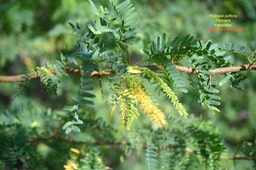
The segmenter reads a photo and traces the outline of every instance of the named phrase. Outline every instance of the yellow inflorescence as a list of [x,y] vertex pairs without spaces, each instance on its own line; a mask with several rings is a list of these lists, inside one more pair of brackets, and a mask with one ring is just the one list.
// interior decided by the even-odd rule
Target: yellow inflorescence
[[165,115],[159,108],[151,99],[145,91],[140,83],[136,82],[135,81],[131,87],[134,93],[135,97],[138,101],[140,105],[140,107],[143,113],[147,115],[152,121],[156,122],[161,125],[165,125],[166,123],[166,119]]
[[124,98],[122,98],[121,101],[120,110],[121,108],[121,116],[122,122],[125,126],[127,122],[126,118],[126,114],[127,108],[126,102]]
[[50,70],[43,66],[44,67],[40,67],[41,71],[42,70],[49,75],[53,73],[50,71]]
[[64,164],[64,169],[67,170],[77,170],[78,168],[77,163],[73,160],[68,160],[66,164],[65,166]]
[[[160,126],[163,126],[167,124],[165,115],[159,108],[155,102],[151,100],[151,98],[146,92],[142,83],[132,75],[127,75],[129,76],[124,76],[119,79],[121,79],[120,83],[115,84],[115,88],[118,92],[117,94],[120,105],[121,116],[122,122],[127,129],[130,130],[130,127],[134,119],[136,119],[139,114],[137,107],[138,106],[139,106],[141,110],[145,115],[149,117],[151,121],[156,123]],[[112,103],[112,109],[116,109],[116,103]]]

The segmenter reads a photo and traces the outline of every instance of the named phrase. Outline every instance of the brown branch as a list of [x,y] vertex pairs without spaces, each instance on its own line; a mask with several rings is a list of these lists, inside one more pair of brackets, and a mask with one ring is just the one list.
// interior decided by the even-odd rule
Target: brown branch
[[[215,68],[208,71],[212,72],[214,74],[220,74],[232,72],[238,72],[243,71],[256,70],[256,65],[250,64],[244,64],[246,65],[234,66],[218,68]],[[195,74],[198,73],[198,70],[195,69],[190,67],[178,65],[175,65],[175,69],[182,72]],[[149,66],[147,67],[151,69],[152,70],[163,70],[163,68],[159,66],[155,65],[153,66]]]
[[[21,74],[21,75],[6,76],[0,76],[0,82],[16,82],[24,80],[24,78],[26,75],[25,74]],[[38,77],[38,75],[36,74],[31,74],[33,75],[29,75],[29,78],[33,79]]]
[[[256,157],[252,157],[238,156],[232,156],[234,157],[227,158],[226,159],[232,160],[251,160],[256,161]],[[221,159],[224,159],[226,158],[224,158]]]
[[[232,72],[248,71],[252,70],[256,70],[256,65],[254,64],[246,64],[244,65],[236,66],[217,68],[214,69],[208,70],[214,74],[220,74]],[[24,74],[20,74],[22,75],[4,76],[0,76],[0,82],[16,82],[24,80],[24,78],[22,77],[27,76]],[[199,72],[198,71],[193,68],[185,66],[177,65],[175,65],[175,69],[182,72],[195,74]],[[95,71],[93,71],[90,76],[91,77],[98,77],[107,76],[112,74],[112,70],[108,69],[105,70]],[[78,75],[80,75],[80,73],[79,69],[74,69],[70,68],[65,71],[69,74]],[[155,71],[159,70],[163,70],[164,69],[160,66],[155,65],[151,66],[146,66],[150,69]],[[40,76],[37,74],[28,75],[30,79],[38,78]],[[54,71],[51,72],[54,74]]]
[[[130,145],[132,144],[127,141],[109,141],[91,142],[87,142],[71,140],[63,138],[62,139],[59,135],[59,131],[51,135],[38,137],[32,137],[28,138],[28,141],[32,143],[34,143],[51,140],[55,140],[66,143],[77,145],[83,145],[104,146],[117,146],[126,145]],[[256,161],[256,157],[238,156],[235,155],[231,157],[221,157],[218,159],[225,160],[251,160]],[[167,145],[165,146],[160,146],[156,148],[156,152],[160,151],[158,150],[173,149],[177,149],[182,147],[178,145]],[[194,150],[188,147],[186,147],[185,150],[185,152],[192,154],[198,154]],[[147,144],[142,144],[141,147],[143,148],[147,148]]]
[[[36,74],[28,74],[30,75],[23,74],[19,75],[5,76],[0,76],[0,82],[16,82],[23,81],[25,76],[26,77],[27,77],[31,79],[39,78],[39,74],[34,73]],[[90,76],[93,77],[93,76],[95,77],[99,77],[109,75],[111,74],[111,70],[106,69],[106,70],[97,71],[93,71]],[[66,70],[66,73],[72,75],[80,75],[80,70],[78,69],[74,69],[70,68]],[[55,71],[51,70],[52,74],[54,74],[54,72]]]
[[86,142],[80,141],[70,140],[63,138],[58,137],[54,135],[49,135],[51,136],[35,137],[28,138],[28,141],[33,143],[45,141],[51,140],[55,140],[60,141],[66,143],[77,145],[86,145],[103,146],[113,146],[118,145],[116,146],[123,145],[128,145],[130,144],[126,141],[109,141],[93,142]]
[[215,74],[220,74],[232,72],[247,71],[252,70],[256,70],[256,65],[249,64],[245,64],[245,65],[236,66],[226,67],[220,68],[216,68],[209,71],[213,72]]
[[[208,70],[214,74],[220,74],[234,72],[247,71],[252,70],[256,70],[256,65],[248,64],[244,64],[246,65],[234,66],[218,68],[215,68],[210,70]],[[182,72],[191,73],[198,73],[198,71],[192,68],[184,66],[176,65],[175,64],[175,68],[180,71]]]

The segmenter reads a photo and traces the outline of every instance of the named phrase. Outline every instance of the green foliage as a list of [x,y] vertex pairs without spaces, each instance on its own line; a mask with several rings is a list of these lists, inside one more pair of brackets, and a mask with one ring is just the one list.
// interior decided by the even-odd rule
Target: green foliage
[[79,119],[78,114],[77,116],[78,109],[78,105],[74,105],[73,107],[67,107],[67,106],[63,109],[70,112],[74,112],[74,119],[73,121],[69,121],[64,124],[62,129],[65,130],[65,133],[68,134],[72,131],[76,132],[80,132],[80,130],[78,126],[75,125],[79,125],[83,124],[83,121]]
[[[128,48],[127,39],[131,41],[135,34],[134,19],[134,9],[129,0],[119,4],[115,1],[110,3],[113,10],[101,7],[99,11],[92,1],[89,1],[92,9],[98,20],[88,25],[89,31],[83,35],[80,25],[70,23],[72,30],[82,38],[77,41],[75,48],[70,52],[66,54],[67,60],[79,66],[81,62],[81,82],[89,83],[90,79],[88,77],[95,71],[113,68],[114,79],[118,81],[119,77],[126,73],[140,73],[140,71],[136,70],[136,66],[130,67],[130,58]],[[148,79],[154,79],[159,85],[163,91],[172,102],[182,116],[186,117],[188,114],[170,87],[172,85],[182,92],[187,92],[184,81],[175,70],[175,64],[179,64],[185,60],[190,63],[197,74],[197,88],[200,96],[199,101],[202,105],[207,107],[212,111],[218,111],[220,110],[216,107],[220,105],[220,98],[218,95],[217,82],[214,78],[210,70],[215,67],[231,66],[231,62],[223,57],[225,53],[224,50],[217,49],[218,45],[213,44],[209,41],[203,45],[201,41],[195,39],[191,36],[177,37],[172,40],[168,39],[165,33],[162,38],[158,37],[155,43],[153,40],[150,50],[144,50],[149,57],[148,62],[157,64],[163,67],[163,78],[159,77],[148,69],[143,69],[142,73],[145,73]],[[130,96],[135,92],[131,92],[127,86],[128,92],[122,91],[118,96],[121,101],[122,119],[125,125],[129,128],[132,122],[137,116],[135,104]],[[91,104],[91,101],[85,98],[95,97],[91,93],[83,92],[84,98],[77,99],[77,103]],[[221,85],[230,79],[232,80],[230,73],[220,83]],[[121,56],[115,54],[118,52],[121,53]],[[128,118],[125,113],[128,109]],[[151,116],[152,120],[156,119],[159,115],[154,118]],[[111,102],[114,106],[117,104]],[[162,117],[159,122],[164,119]],[[108,45],[111,41],[111,46]]]
[[[61,169],[65,165],[66,165],[69,159],[69,152],[70,148],[77,147],[72,145],[72,139],[69,144],[68,142],[70,138],[62,132],[61,126],[62,126],[65,120],[69,119],[67,113],[61,110],[52,110],[49,108],[45,108],[39,103],[35,102],[29,103],[29,100],[22,96],[16,99],[20,105],[16,106],[14,103],[8,111],[0,113],[0,125],[2,129],[0,133],[1,141],[0,150],[1,160],[5,169],[23,168],[30,169],[45,169],[46,164],[52,168],[57,169]],[[76,132],[75,125],[84,126],[82,130],[87,131],[87,135],[83,136],[76,135],[76,140],[90,141],[97,140],[112,140],[112,134],[108,132],[114,131],[114,129],[108,125],[107,125],[105,121],[99,118],[90,115],[90,118],[80,117],[86,124],[81,125],[82,121],[75,116],[71,126],[69,122],[64,126],[68,126],[66,129],[70,127],[72,131]],[[91,149],[91,147],[81,148],[81,157],[79,157],[79,167],[87,167],[87,169],[93,167],[101,169],[104,163],[97,148]],[[66,107],[64,109],[68,111],[72,110],[74,111],[78,109]],[[105,134],[99,132],[103,131],[106,130]],[[80,144],[76,146],[80,149]],[[18,114],[20,110],[21,114]],[[46,136],[41,138],[40,136]],[[45,164],[42,163],[45,160]],[[90,162],[90,164],[86,163]]]
[[[205,166],[207,170],[208,169],[220,169],[219,160],[221,155],[224,150],[224,146],[219,138],[219,132],[214,130],[213,125],[209,122],[198,122],[196,119],[193,124],[189,125],[188,124],[181,128],[176,127],[161,129],[155,131],[151,134],[152,138],[153,144],[147,145],[146,151],[146,155],[148,163],[148,169],[174,169],[193,168],[194,166],[200,169]],[[185,125],[179,121],[174,123],[180,123],[180,126]],[[193,153],[195,155],[190,155],[189,153]],[[199,165],[194,163],[198,161]]]
[[123,42],[124,43],[130,39],[134,38],[135,33],[134,30],[135,29],[134,22],[136,16],[135,9],[129,0],[123,1],[125,2],[120,3],[119,4],[117,0],[110,1],[111,5],[112,8],[108,9],[101,6],[100,10],[99,11],[91,0],[89,2],[94,13],[98,18],[98,20],[94,21],[93,24],[88,26],[89,30],[99,39],[99,45],[101,41],[103,43],[104,39],[103,38],[105,34],[106,38],[108,35],[112,38],[117,42],[119,43]]
[[40,79],[45,86],[48,92],[53,95],[60,95],[61,91],[61,81],[63,78],[63,77],[67,76],[66,69],[66,63],[64,58],[61,53],[61,60],[56,62],[55,64],[49,64],[45,67],[46,66],[38,67],[37,70],[37,74],[39,75]]
[[252,59],[253,53],[252,51],[236,43],[221,43],[219,46],[219,47],[221,50],[237,54],[244,56],[250,61]]
[[158,37],[156,42],[153,41],[149,51],[148,50],[144,50],[145,53],[150,56],[149,60],[163,66],[165,71],[164,76],[168,83],[169,83],[175,86],[181,92],[187,93],[187,89],[185,88],[185,84],[179,73],[175,70],[175,68],[171,63],[170,65],[170,61],[172,61],[172,63],[176,63],[180,62],[178,61],[182,54],[186,55],[186,52],[184,47],[189,48],[191,41],[193,41],[193,37],[187,37],[183,40],[184,39],[178,39],[178,37],[171,41],[167,39],[166,34],[163,34],[162,41],[160,37]]
[[[255,64],[255,55],[251,50],[234,43],[227,43],[222,39],[220,44],[213,44],[211,40],[204,42],[190,35],[183,36],[183,32],[188,32],[202,39],[207,39],[211,33],[206,33],[201,28],[206,19],[202,14],[198,15],[195,11],[208,15],[200,4],[210,4],[196,1],[191,6],[191,10],[185,11],[163,0],[153,2],[143,0],[132,3],[128,0],[121,1],[115,0],[110,0],[107,6],[105,0],[99,8],[96,1],[58,1],[51,3],[35,2],[32,8],[36,9],[41,5],[48,10],[42,11],[51,22],[56,21],[58,25],[46,24],[42,20],[34,21],[41,12],[35,13],[29,9],[22,9],[28,2],[23,3],[11,1],[1,8],[0,12],[6,8],[7,13],[3,15],[4,19],[0,19],[0,27],[16,34],[9,37],[0,34],[3,39],[0,44],[1,66],[20,57],[22,63],[12,67],[7,65],[6,68],[12,70],[28,68],[30,71],[19,84],[18,97],[10,104],[8,110],[0,110],[0,169],[64,169],[120,169],[128,164],[128,169],[135,169],[137,164],[142,164],[138,169],[170,169],[229,169],[227,165],[222,165],[222,160],[231,159],[250,158],[255,158],[255,126],[250,126],[253,132],[249,139],[243,139],[231,142],[223,136],[221,125],[213,122],[219,116],[226,116],[225,108],[227,102],[220,98],[226,98],[225,94],[229,89],[223,92],[227,84],[240,89],[245,77],[239,73],[226,73],[219,75],[214,73],[215,68],[229,67],[237,64],[235,58],[240,56],[250,64]],[[43,88],[37,95],[38,84],[30,78],[35,75],[39,76],[40,82],[47,91],[53,98],[44,93]],[[52,51],[60,51],[60,44],[66,47],[61,53],[60,59],[55,62],[50,61],[55,59]],[[75,38],[69,37],[67,29],[63,22],[68,19],[72,34]],[[198,29],[187,27],[187,19],[191,20],[191,25],[201,25]],[[16,49],[11,50],[16,39],[18,43],[25,39],[24,44],[18,45]],[[182,7],[188,4],[182,1],[172,1]],[[211,114],[207,114],[208,110],[214,112],[220,112],[210,119]],[[175,35],[170,37],[165,33],[159,37],[166,30]],[[106,97],[112,109],[112,113],[105,103]],[[239,120],[234,126],[240,127],[244,120]],[[142,1],[147,3],[147,7],[140,8]],[[21,50],[28,48],[32,50],[28,54]],[[37,61],[33,62],[29,55],[34,56]],[[77,75],[73,77],[67,77],[67,73]],[[196,101],[207,109],[195,105]],[[28,94],[23,90],[32,87]],[[194,117],[193,113],[197,115],[204,113],[201,117]],[[194,14],[201,17],[188,18]],[[26,95],[33,96],[32,100],[25,97]],[[44,27],[33,29],[39,24]],[[251,9],[249,17],[253,17]],[[171,10],[164,12],[166,8]],[[35,68],[35,65],[43,65]],[[155,35],[157,39],[153,41]],[[217,35],[212,38],[221,36]],[[9,59],[6,54],[10,55]]]
[[[212,130],[214,126],[209,123],[205,122],[204,123],[200,123],[200,124],[193,127],[189,127],[189,132],[193,139],[192,142],[195,146],[197,148],[196,151],[197,152],[199,161],[206,164],[206,166],[209,166],[208,170],[209,169],[220,169],[219,161],[221,154],[224,150],[224,147],[219,138],[219,136],[218,132]],[[199,138],[203,136],[205,137],[203,138]]]
[[[18,169],[22,168],[27,169],[41,169],[45,168],[41,163],[43,160],[43,154],[40,150],[40,147],[46,145],[40,145],[40,143],[37,144],[32,142],[30,138],[42,135],[47,134],[49,130],[55,127],[60,125],[59,119],[61,114],[57,112],[52,112],[49,108],[48,110],[42,107],[40,103],[32,102],[27,99],[23,97],[20,97],[15,100],[18,100],[20,105],[13,105],[9,110],[5,112],[1,111],[0,117],[1,117],[0,125],[2,129],[0,133],[1,143],[0,147],[1,151],[0,156],[4,166],[3,170],[4,169]],[[53,161],[53,163],[57,163],[57,161]],[[51,122],[51,124],[48,123]]]
[[146,154],[148,166],[148,169],[151,170],[157,169],[157,162],[156,157],[157,157],[156,153],[156,149],[158,149],[153,145],[149,145],[151,144],[147,145]]
[[36,73],[33,69],[29,74],[25,74],[22,78],[23,78],[22,82],[21,80],[18,85],[19,87],[17,91],[15,97],[14,95],[14,99],[17,97],[21,96],[23,92],[24,89],[30,85],[30,80],[31,80],[30,76],[36,74]]
[[[153,41],[150,50],[143,50],[149,56],[149,60],[159,65],[162,65],[165,71],[165,80],[170,84],[174,85],[174,87],[177,87],[180,92],[187,92],[184,82],[179,74],[174,70],[175,66],[172,64],[179,64],[182,62],[189,62],[193,67],[193,72],[197,73],[197,89],[200,95],[199,102],[204,106],[208,107],[211,111],[215,111],[219,112],[218,106],[220,105],[220,98],[218,95],[219,91],[217,88],[218,81],[212,77],[215,75],[211,71],[211,69],[232,66],[230,59],[230,57],[225,56],[227,52],[230,52],[240,54],[246,56],[249,61],[252,61],[253,54],[250,49],[237,45],[230,43],[226,45],[224,44],[213,44],[209,41],[203,44],[201,41],[195,39],[191,36],[177,37],[172,40],[166,38],[166,34],[163,34],[162,39],[159,36],[156,41],[157,42]],[[246,78],[238,73],[226,73],[223,78],[219,83],[220,87],[229,80],[232,86],[237,88],[241,88],[240,82]]]
[[[10,169],[21,166],[19,165],[22,165],[23,168],[27,168],[28,161],[24,159],[25,155],[28,155],[29,153],[30,152],[26,151],[26,141],[21,138],[27,135],[24,132],[24,128],[20,127],[21,126],[16,125],[18,130],[20,131],[12,131],[12,126],[6,127],[5,126],[5,130],[9,130],[9,134],[5,134],[3,130],[1,133],[1,140],[5,142],[1,144],[1,160],[3,161],[6,168],[6,169]],[[19,143],[15,144],[14,142],[15,140],[19,140]],[[23,136],[20,135],[18,138],[17,135],[18,133],[22,133]]]
[[[73,148],[69,149],[72,151],[71,159],[67,161],[66,165],[64,165],[64,168],[67,169],[77,169],[90,170],[92,169],[97,170],[101,170],[106,169],[106,165],[104,165],[104,163],[100,155],[100,153],[98,149],[91,149],[85,148],[82,150],[81,151],[77,149]],[[82,157],[79,160],[78,159],[77,161],[78,157]]]

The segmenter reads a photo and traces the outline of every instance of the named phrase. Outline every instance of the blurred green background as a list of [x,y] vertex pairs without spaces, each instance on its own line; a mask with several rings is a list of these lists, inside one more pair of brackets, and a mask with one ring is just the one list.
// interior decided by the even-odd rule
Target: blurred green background
[[[95,18],[88,2],[84,0],[36,0],[0,0],[0,75],[8,75],[23,74],[36,67],[59,59],[61,50],[70,50],[75,43],[77,37],[71,33],[68,21],[79,22],[82,27]],[[213,43],[228,42],[236,42],[255,51],[256,44],[256,2],[252,0],[197,0],[193,1],[167,0],[138,0],[133,2],[138,13],[138,40],[130,48],[132,56],[137,57],[144,55],[142,48],[149,48],[150,42],[163,33],[174,37],[176,36],[189,34],[206,42],[210,39]],[[78,93],[77,77],[70,77],[73,81],[69,79],[64,79],[62,95],[58,97],[52,97],[46,93],[39,80],[33,80],[22,96],[12,101],[19,83],[0,83],[0,124],[2,128],[0,134],[0,148],[9,145],[1,143],[5,139],[10,142],[9,149],[5,147],[1,154],[5,152],[11,153],[17,151],[11,146],[21,147],[10,141],[17,140],[15,136],[16,132],[13,132],[4,125],[9,124],[16,124],[22,128],[37,126],[37,135],[48,133],[61,126],[71,116],[61,110],[64,105],[72,103],[71,96]],[[220,108],[221,112],[214,115],[200,106],[195,99],[196,93],[191,89],[189,94],[179,97],[185,105],[189,113],[193,113],[197,117],[213,120],[215,125],[219,128],[225,144],[231,148],[235,148],[245,140],[254,140],[256,136],[256,111],[255,107],[256,99],[256,72],[245,73],[248,78],[244,83],[244,90],[232,89],[228,84],[221,87],[222,104]],[[102,129],[108,128],[109,124],[120,130],[114,134],[98,134],[98,140],[109,138],[122,139],[126,131],[120,123],[120,114],[110,115],[111,109],[107,104],[108,92],[108,82],[107,78],[102,78],[104,94],[99,91],[99,81],[95,79],[96,94],[94,116],[107,122],[107,124],[102,125]],[[40,156],[42,169],[62,169],[70,155],[69,146],[59,145],[55,142],[49,144],[43,141],[34,147],[38,149],[34,157]],[[109,158],[109,163],[113,169],[146,169],[143,154],[133,155],[126,161],[119,163],[120,158],[113,153],[106,153]],[[213,27],[214,19],[209,17],[209,14],[235,14],[239,17],[232,20],[232,27],[243,28],[243,31],[221,31],[211,32],[206,29]],[[248,161],[237,161],[236,168],[232,161],[222,162],[228,169],[251,169],[252,162]],[[161,108],[168,112],[178,115],[163,96],[156,97]],[[90,140],[90,135],[85,126],[81,128],[81,133],[74,138],[85,140]],[[247,60],[233,54],[234,62],[238,65]],[[94,4],[109,5],[107,0],[97,0]],[[137,122],[147,122],[144,118],[140,118]],[[156,88],[149,84],[148,84],[148,88]]]

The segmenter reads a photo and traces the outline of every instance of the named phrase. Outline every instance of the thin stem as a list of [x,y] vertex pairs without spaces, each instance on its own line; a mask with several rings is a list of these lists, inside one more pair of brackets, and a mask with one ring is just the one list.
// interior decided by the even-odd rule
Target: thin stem
[[123,50],[119,43],[117,45],[121,52],[126,64],[129,65],[130,64],[128,59]]
[[[222,74],[232,72],[249,71],[256,70],[256,65],[254,64],[246,64],[238,66],[234,66],[218,68],[208,70],[214,74]],[[24,78],[22,77],[27,76],[24,74],[20,74],[22,75],[4,76],[0,76],[0,82],[16,82],[24,80]],[[90,74],[90,77],[97,77],[108,76],[114,73],[111,71],[113,70],[107,69],[106,70],[94,71]],[[193,74],[197,74],[198,72],[198,70],[196,70],[193,68],[185,66],[177,65],[175,65],[175,69],[182,72]],[[69,74],[76,75],[80,75],[80,73],[78,69],[74,69],[70,68],[65,71]],[[150,69],[154,71],[157,71],[162,70],[164,69],[160,66],[156,65],[151,65],[153,66],[146,66]],[[40,76],[39,75],[35,73],[36,74],[29,75],[30,80],[31,79],[37,78]],[[138,67],[138,70],[140,70],[144,67]],[[52,73],[54,74],[54,72],[52,69]]]
[[[71,140],[59,137],[59,133],[55,133],[52,135],[37,137],[32,137],[28,138],[28,141],[32,143],[42,142],[43,141],[54,140],[62,142],[76,145],[80,145],[84,146],[84,145],[103,146],[117,146],[126,145],[130,145],[132,144],[127,141],[109,141],[91,142],[87,142]],[[223,160],[251,160],[255,161],[256,159],[256,157],[240,156],[233,155],[235,156],[227,157],[221,157],[218,159]],[[168,149],[179,149],[183,146],[175,145],[166,145],[162,146],[158,146],[156,149],[156,151]],[[188,147],[184,148],[185,151],[186,152],[190,154],[198,154],[194,150]],[[140,146],[143,148],[147,148],[147,144],[141,144]]]
[[129,53],[129,49],[128,42],[126,42],[126,52],[128,63],[129,66],[131,63],[131,58]]

